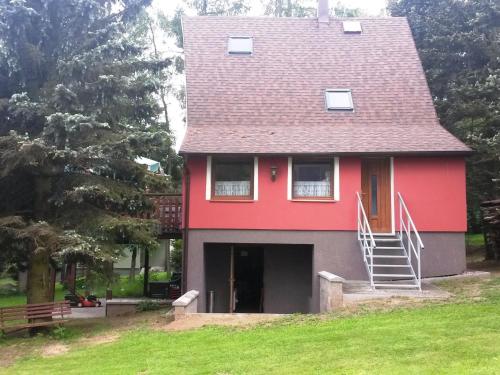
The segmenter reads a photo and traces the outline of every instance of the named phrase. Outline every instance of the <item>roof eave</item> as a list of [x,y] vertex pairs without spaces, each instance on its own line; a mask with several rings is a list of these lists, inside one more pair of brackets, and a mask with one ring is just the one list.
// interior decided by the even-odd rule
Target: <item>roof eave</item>
[[179,151],[179,156],[195,156],[214,155],[237,156],[251,155],[277,157],[300,156],[316,156],[320,155],[327,156],[331,155],[340,156],[465,156],[463,157],[469,156],[475,153],[475,150],[470,149],[468,150],[455,150],[415,151],[391,151],[369,152],[295,152],[285,153],[281,152],[277,153],[269,152],[220,152],[198,151],[191,152],[183,150]]

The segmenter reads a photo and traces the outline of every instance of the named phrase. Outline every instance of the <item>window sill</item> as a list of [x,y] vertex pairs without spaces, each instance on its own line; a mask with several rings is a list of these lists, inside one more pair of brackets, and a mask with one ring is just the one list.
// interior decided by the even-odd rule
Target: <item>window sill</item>
[[209,202],[220,203],[253,203],[257,201],[253,199],[252,199],[210,199]]
[[331,199],[310,199],[292,198],[294,199],[289,199],[289,201],[296,202],[310,202],[327,203],[337,203],[338,201],[339,200]]

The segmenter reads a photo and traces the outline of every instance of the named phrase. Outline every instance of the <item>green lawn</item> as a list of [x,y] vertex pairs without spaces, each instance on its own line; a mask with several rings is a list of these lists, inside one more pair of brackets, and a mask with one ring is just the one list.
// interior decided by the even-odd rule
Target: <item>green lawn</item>
[[[26,295],[22,293],[15,293],[13,294],[0,294],[0,307],[6,307],[26,304],[27,300],[26,299]],[[60,301],[64,300],[64,296],[66,292],[61,284],[57,282],[55,290],[55,300]]]
[[466,244],[468,248],[474,248],[483,247],[484,245],[484,235],[481,233],[467,233],[465,236]]
[[[140,374],[388,374],[491,374],[500,373],[500,277],[489,281],[479,281],[482,294],[473,299],[462,296],[453,303],[430,303],[422,307],[402,308],[386,311],[358,313],[351,316],[324,319],[308,316],[295,316],[276,323],[249,328],[206,328],[185,332],[169,333],[142,327],[129,330],[114,342],[100,345],[76,347],[65,354],[48,358],[33,356],[19,360],[14,366],[3,370],[4,374]],[[454,286],[456,292],[469,289],[476,284],[466,281]]]
[[[114,298],[123,297],[143,297],[143,275],[137,275],[130,283],[127,276],[121,276],[117,278],[116,282],[111,285]],[[26,304],[26,295],[22,293],[11,293],[3,294],[1,291],[3,285],[11,284],[17,285],[15,281],[9,278],[0,278],[0,307],[5,307]],[[150,281],[170,280],[170,275],[165,272],[156,272],[150,274]],[[67,292],[60,283],[56,283],[55,298],[56,301],[64,300],[64,296]],[[99,297],[104,297],[107,288],[104,284],[99,284],[89,290]],[[78,289],[79,294],[84,294],[84,288],[82,287]]]

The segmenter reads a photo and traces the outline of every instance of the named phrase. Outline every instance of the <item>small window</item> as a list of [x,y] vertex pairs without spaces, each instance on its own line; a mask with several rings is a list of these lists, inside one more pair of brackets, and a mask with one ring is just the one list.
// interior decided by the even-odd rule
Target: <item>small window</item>
[[377,175],[371,175],[371,197],[370,202],[371,200],[371,206],[370,210],[372,216],[377,216],[378,214],[378,192]]
[[292,198],[321,199],[333,199],[334,195],[334,186],[333,182],[334,170],[334,161],[326,160],[324,161],[293,161],[292,184]]
[[353,106],[351,90],[345,89],[336,89],[332,90],[326,90],[326,105],[328,110],[353,110]]
[[253,174],[254,164],[253,159],[214,159],[212,163],[212,198],[217,199],[253,199]]
[[228,54],[240,54],[247,55],[252,54],[253,50],[253,38],[249,37],[229,37],[228,44]]
[[361,33],[362,31],[361,25],[359,21],[343,21],[343,27],[344,33]]

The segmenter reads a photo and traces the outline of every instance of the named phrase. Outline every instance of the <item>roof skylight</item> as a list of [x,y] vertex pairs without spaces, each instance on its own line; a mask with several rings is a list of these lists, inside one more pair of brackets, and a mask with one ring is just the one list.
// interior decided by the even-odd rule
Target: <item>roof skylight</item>
[[360,33],[362,32],[361,23],[358,21],[343,21],[343,27],[344,33]]
[[228,54],[240,54],[247,55],[252,54],[253,50],[253,37],[229,37],[228,42]]
[[325,94],[326,100],[326,105],[327,109],[332,111],[339,110],[353,110],[352,94],[350,89],[329,89],[331,90],[326,90]]

